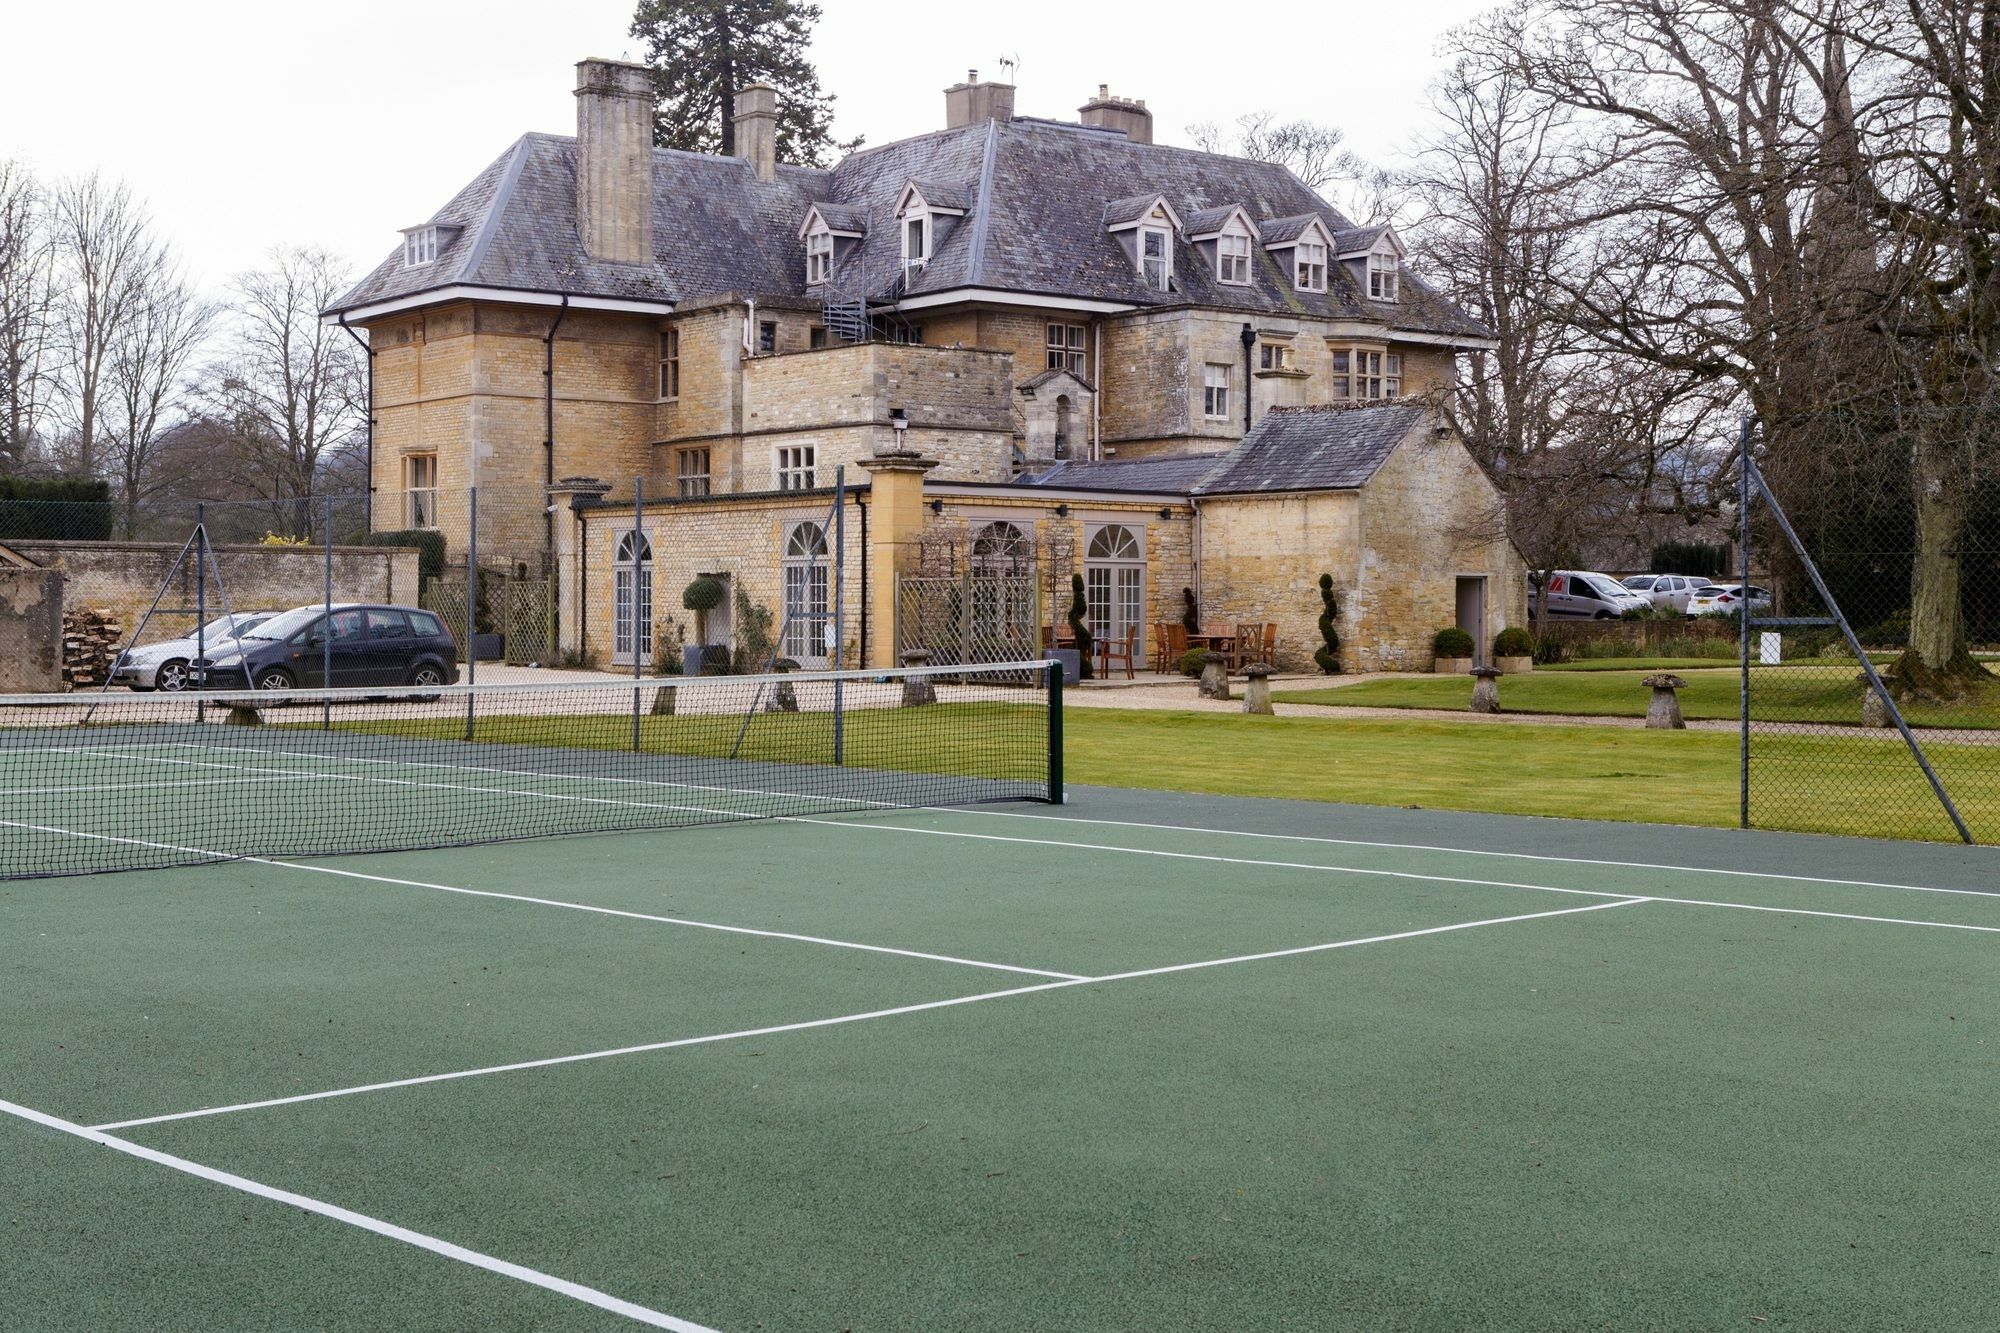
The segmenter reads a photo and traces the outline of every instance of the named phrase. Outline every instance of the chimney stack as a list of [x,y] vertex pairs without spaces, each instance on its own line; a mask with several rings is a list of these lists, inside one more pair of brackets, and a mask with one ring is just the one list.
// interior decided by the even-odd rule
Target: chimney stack
[[1087,126],[1123,131],[1131,142],[1151,144],[1153,140],[1153,118],[1144,101],[1111,96],[1106,84],[1100,84],[1096,96],[1079,109],[1082,123]]
[[636,264],[653,264],[653,131],[655,100],[651,69],[643,65],[593,58],[577,63],[577,200],[579,233],[587,256],[596,261]]
[[1015,86],[1007,83],[981,83],[977,69],[970,69],[965,82],[945,89],[947,109],[947,129],[953,129],[987,120],[1007,121],[1013,119]]
[[777,93],[774,87],[761,81],[747,85],[734,96],[734,131],[736,155],[749,160],[759,179],[768,182],[776,179],[776,160]]

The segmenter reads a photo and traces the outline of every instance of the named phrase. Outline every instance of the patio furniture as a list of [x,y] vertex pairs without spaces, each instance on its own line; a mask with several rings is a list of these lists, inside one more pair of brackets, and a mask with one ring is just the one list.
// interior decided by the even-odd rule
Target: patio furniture
[[1231,626],[1217,622],[1204,623],[1201,633],[1188,635],[1189,647],[1202,647],[1222,657],[1233,666],[1232,656],[1235,650],[1236,634]]
[[1122,642],[1107,638],[1099,640],[1097,644],[1098,668],[1101,677],[1108,678],[1112,666],[1122,664],[1128,679],[1135,679],[1135,663],[1138,626],[1132,625],[1127,628]]
[[1155,622],[1154,627],[1154,670],[1164,672],[1176,670],[1181,659],[1190,648],[1189,636],[1185,626],[1177,622]]
[[1236,624],[1232,654],[1232,668],[1240,672],[1255,662],[1269,660],[1260,656],[1265,629],[1264,623],[1247,622]]
[[1265,622],[1259,627],[1251,627],[1257,630],[1254,640],[1247,649],[1242,649],[1250,662],[1261,662],[1275,666],[1278,626],[1273,622]]

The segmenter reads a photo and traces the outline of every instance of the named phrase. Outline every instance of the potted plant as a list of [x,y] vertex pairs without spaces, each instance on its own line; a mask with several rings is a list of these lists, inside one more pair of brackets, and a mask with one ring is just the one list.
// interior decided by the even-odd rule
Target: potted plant
[[1477,646],[1470,634],[1455,626],[1439,630],[1433,638],[1434,670],[1437,674],[1465,674],[1471,670]]
[[1092,667],[1093,637],[1088,627],[1088,609],[1083,575],[1072,574],[1071,584],[1072,596],[1067,618],[1078,657],[1076,680],[1090,680],[1093,674]]
[[1518,674],[1532,671],[1534,659],[1534,640],[1526,629],[1516,626],[1503,628],[1495,637],[1492,644],[1493,665],[1504,674]]
[[682,596],[683,608],[695,614],[695,643],[682,645],[682,675],[699,676],[720,657],[726,663],[726,650],[717,651],[717,646],[708,644],[708,613],[721,603],[727,595],[727,587],[721,580],[710,575],[699,575],[684,588]]

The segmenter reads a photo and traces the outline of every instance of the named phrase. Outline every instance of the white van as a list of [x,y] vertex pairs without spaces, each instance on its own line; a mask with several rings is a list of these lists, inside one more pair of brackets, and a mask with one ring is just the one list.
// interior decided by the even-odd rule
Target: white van
[[[1618,619],[1629,610],[1648,608],[1651,601],[1643,594],[1630,590],[1608,575],[1586,571],[1556,570],[1549,574],[1547,608],[1551,618],[1580,619]],[[1535,591],[1531,586],[1530,607],[1532,613]]]

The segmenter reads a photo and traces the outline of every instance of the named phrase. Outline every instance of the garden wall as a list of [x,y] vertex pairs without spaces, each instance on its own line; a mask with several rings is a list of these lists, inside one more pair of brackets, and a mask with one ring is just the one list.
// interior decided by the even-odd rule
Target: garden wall
[[63,576],[56,570],[0,566],[0,694],[56,692],[61,689],[61,649],[63,633]]

